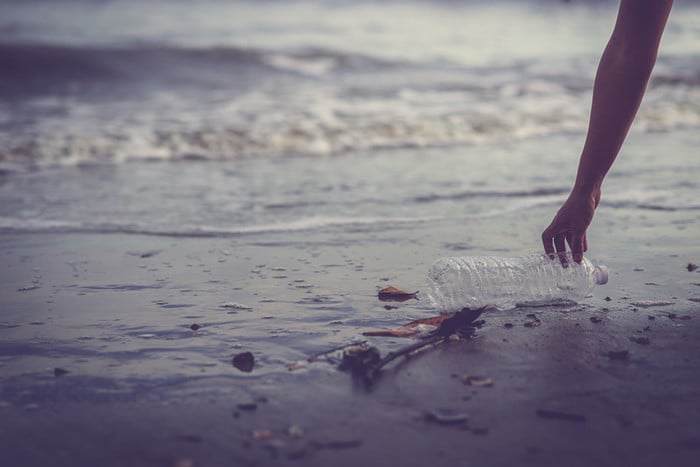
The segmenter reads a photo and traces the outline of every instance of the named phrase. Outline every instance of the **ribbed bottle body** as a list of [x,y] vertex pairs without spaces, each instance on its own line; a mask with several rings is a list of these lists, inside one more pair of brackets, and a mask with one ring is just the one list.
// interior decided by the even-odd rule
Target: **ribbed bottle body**
[[552,259],[542,253],[512,258],[489,257],[485,256],[440,258],[431,265],[428,272],[428,294],[434,306],[443,311],[457,311],[463,308],[476,308],[487,305],[494,305],[501,309],[511,308],[519,304],[543,304],[567,300],[577,301],[589,294],[596,283],[602,281],[596,267],[585,258],[581,263],[576,263],[568,256],[568,267],[564,267],[558,258]]

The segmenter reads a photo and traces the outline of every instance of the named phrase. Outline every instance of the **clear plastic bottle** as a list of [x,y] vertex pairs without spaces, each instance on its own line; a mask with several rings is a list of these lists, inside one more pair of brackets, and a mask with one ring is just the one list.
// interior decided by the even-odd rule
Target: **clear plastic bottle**
[[508,309],[518,305],[539,305],[578,300],[587,296],[596,284],[605,284],[608,280],[608,272],[606,266],[595,266],[588,260],[584,258],[581,263],[575,263],[567,252],[567,267],[563,266],[558,256],[551,258],[545,254],[536,254],[512,258],[489,257],[485,256],[440,258],[431,265],[428,272],[428,295],[431,301],[439,310],[447,312],[458,311],[464,308],[476,308],[488,305],[494,305],[500,309]]

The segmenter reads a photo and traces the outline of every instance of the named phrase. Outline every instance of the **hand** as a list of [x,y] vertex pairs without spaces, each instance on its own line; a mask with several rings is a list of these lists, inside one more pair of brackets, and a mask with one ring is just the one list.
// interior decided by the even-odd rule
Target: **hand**
[[589,192],[580,193],[574,190],[563,204],[548,227],[542,232],[542,239],[545,252],[552,257],[555,251],[559,254],[562,264],[566,266],[566,242],[569,245],[574,261],[580,263],[583,258],[583,254],[588,248],[586,236],[586,231],[592,220],[600,199],[600,188]]

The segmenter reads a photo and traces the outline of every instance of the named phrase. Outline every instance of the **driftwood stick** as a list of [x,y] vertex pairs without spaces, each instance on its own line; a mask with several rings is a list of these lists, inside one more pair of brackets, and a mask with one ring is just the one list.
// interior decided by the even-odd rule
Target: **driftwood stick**
[[424,349],[430,346],[434,347],[449,340],[450,336],[462,334],[468,331],[473,332],[474,328],[472,325],[482,312],[490,308],[490,306],[486,306],[476,310],[464,309],[456,313],[451,317],[443,321],[440,326],[427,337],[415,343],[389,353],[382,359],[364,369],[364,380],[367,385],[372,385],[378,377],[382,368],[393,361],[403,356],[409,357],[416,352]]
[[446,319],[442,320],[438,328],[424,338],[412,344],[395,351],[390,352],[382,359],[378,348],[367,345],[367,340],[359,341],[339,346],[310,356],[306,361],[314,362],[335,352],[343,351],[343,356],[339,368],[343,370],[350,370],[356,378],[369,387],[373,385],[379,377],[383,368],[390,363],[401,357],[409,357],[420,351],[431,347],[435,347],[449,340],[451,336],[463,336],[470,335],[474,332],[476,319],[491,306],[486,306],[481,308],[473,310],[465,308]]
[[396,351],[389,352],[386,356],[377,363],[374,369],[375,372],[399,357],[408,356],[414,352],[444,339],[444,337],[439,335],[432,335],[421,340],[413,344],[404,347]]
[[434,346],[446,340],[445,337],[438,335],[432,335],[420,341],[402,348],[396,351],[389,352],[386,356],[370,367],[366,369],[364,377],[366,384],[370,385],[374,383],[379,375],[381,369],[393,361],[404,356],[409,357],[414,353],[430,346]]

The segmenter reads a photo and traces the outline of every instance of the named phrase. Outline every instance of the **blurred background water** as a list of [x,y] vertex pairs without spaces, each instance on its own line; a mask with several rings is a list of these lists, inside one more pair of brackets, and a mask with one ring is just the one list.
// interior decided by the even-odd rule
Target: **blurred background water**
[[[453,215],[456,202],[469,215],[493,215],[544,203],[555,205],[567,191],[586,124],[595,67],[615,19],[617,2],[593,1],[484,2],[480,1],[254,1],[7,0],[0,3],[0,198],[0,230],[51,230],[220,235],[271,229],[303,229],[392,218],[396,222]],[[648,134],[698,130],[700,120],[700,4],[680,0],[671,15],[655,74],[633,131]],[[697,209],[697,158],[673,151],[663,155],[663,166],[627,165],[625,177],[635,176],[635,187],[608,198],[615,205],[637,205],[655,209]],[[523,143],[549,137],[560,139],[551,149]],[[470,151],[441,157],[462,146]],[[654,175],[643,185],[645,171]]]

